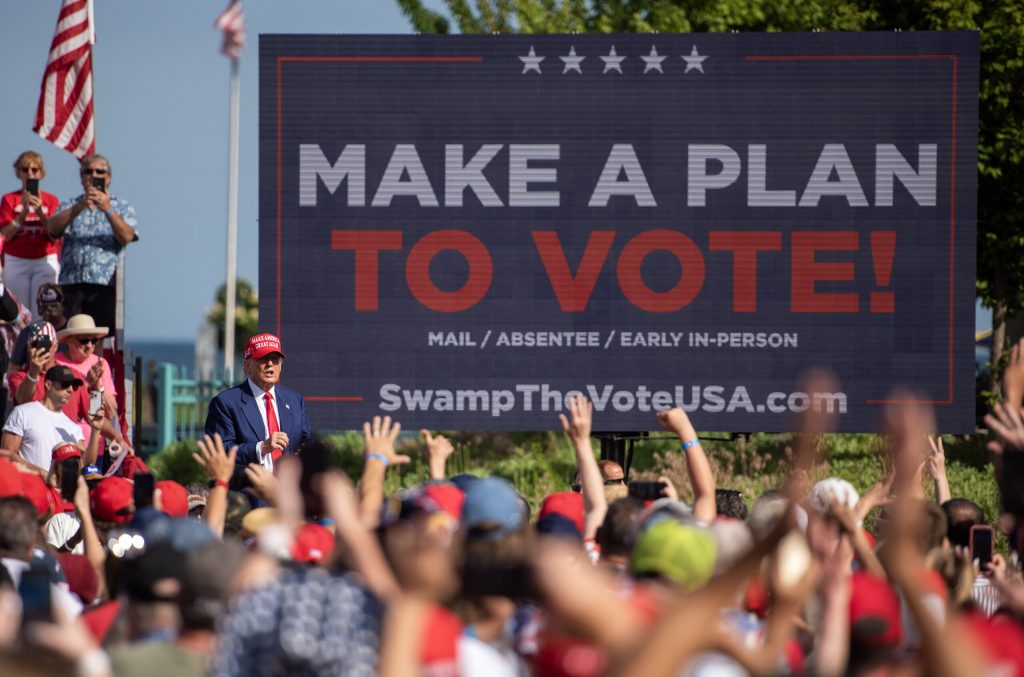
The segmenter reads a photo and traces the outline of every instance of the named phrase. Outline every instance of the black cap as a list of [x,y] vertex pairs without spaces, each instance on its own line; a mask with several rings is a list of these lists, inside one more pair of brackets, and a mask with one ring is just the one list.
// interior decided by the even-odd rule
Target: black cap
[[47,370],[45,374],[45,380],[53,381],[64,387],[69,385],[73,385],[77,388],[83,385],[83,380],[77,377],[73,371],[68,367],[64,365],[55,365]]

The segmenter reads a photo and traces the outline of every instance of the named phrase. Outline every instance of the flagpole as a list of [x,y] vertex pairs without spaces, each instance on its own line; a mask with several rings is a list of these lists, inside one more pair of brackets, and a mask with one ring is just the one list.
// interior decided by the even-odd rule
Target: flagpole
[[238,175],[239,95],[239,62],[237,58],[231,58],[229,133],[229,176],[227,222],[227,243],[225,297],[224,358],[225,378],[233,378],[235,335],[237,210]]

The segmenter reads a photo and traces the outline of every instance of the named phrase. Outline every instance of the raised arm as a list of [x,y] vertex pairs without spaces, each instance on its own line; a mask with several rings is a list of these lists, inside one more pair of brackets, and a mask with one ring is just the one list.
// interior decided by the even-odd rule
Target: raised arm
[[234,471],[237,452],[237,447],[232,447],[230,452],[226,452],[220,436],[215,434],[211,439],[209,435],[198,441],[199,453],[193,453],[193,457],[215,484],[211,487],[204,514],[204,518],[209,528],[218,538],[222,538],[226,518],[229,483]]
[[84,477],[79,476],[76,490],[73,501],[74,508],[79,517],[81,523],[80,528],[85,555],[96,574],[99,586],[97,593],[97,598],[103,598],[106,594],[105,560],[106,560],[105,550],[100,540],[91,514],[88,485]]
[[952,498],[947,476],[942,435],[929,435],[928,440],[930,448],[926,464],[929,474],[932,478],[934,484],[935,502],[941,505]]
[[407,456],[395,453],[394,444],[401,429],[400,423],[395,421],[393,425],[390,416],[383,417],[376,416],[372,421],[363,423],[365,459],[363,473],[359,484],[360,510],[361,520],[366,528],[371,529],[378,525],[380,518],[380,512],[384,496],[384,477],[388,466],[409,463],[411,459]]
[[585,540],[594,539],[597,531],[604,520],[608,505],[605,497],[602,477],[592,447],[591,436],[593,404],[582,395],[569,400],[566,404],[570,414],[569,419],[563,414],[558,415],[563,429],[570,438],[575,451],[585,511],[585,527],[583,536]]
[[686,459],[687,468],[694,496],[693,514],[696,519],[710,525],[717,517],[717,512],[715,496],[716,484],[708,459],[690,419],[684,411],[677,407],[657,414],[658,421],[664,429],[671,431],[678,436],[682,452]]
[[424,429],[419,431],[425,442],[428,461],[429,476],[431,480],[444,480],[446,477],[446,462],[449,456],[454,452],[454,448],[450,441],[443,435],[433,436],[429,430]]

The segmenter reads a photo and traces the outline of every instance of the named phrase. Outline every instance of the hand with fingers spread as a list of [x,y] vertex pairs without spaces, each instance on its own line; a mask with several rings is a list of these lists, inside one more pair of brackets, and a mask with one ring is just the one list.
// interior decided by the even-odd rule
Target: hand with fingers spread
[[221,438],[218,433],[213,436],[205,435],[203,439],[198,441],[199,453],[191,454],[197,463],[206,471],[211,480],[218,482],[229,482],[234,472],[237,451],[237,447],[232,447],[230,451],[226,452]]
[[1024,403],[1024,337],[1012,347],[1010,360],[1002,376],[1004,403],[1008,406],[1019,409]]
[[434,480],[441,480],[445,479],[446,462],[448,458],[454,451],[454,447],[446,437],[442,435],[433,436],[429,430],[423,429],[420,432],[426,444],[426,448],[430,478]]
[[364,422],[363,428],[365,447],[365,454],[367,461],[374,460],[382,462],[385,466],[406,464],[411,461],[410,456],[395,453],[395,442],[401,430],[401,425],[398,421],[392,422],[390,416],[383,417],[375,416],[371,422]]
[[986,415],[984,420],[990,431],[995,435],[995,439],[988,443],[987,448],[994,453],[1000,454],[1006,451],[1024,451],[1024,420],[1018,407],[1005,404],[996,404],[991,413]]

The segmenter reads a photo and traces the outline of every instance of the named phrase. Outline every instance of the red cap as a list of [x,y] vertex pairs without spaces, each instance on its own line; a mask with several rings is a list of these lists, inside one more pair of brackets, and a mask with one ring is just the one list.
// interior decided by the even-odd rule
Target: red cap
[[297,562],[320,564],[329,556],[334,547],[335,541],[333,533],[324,526],[314,523],[305,523],[297,529],[292,547],[292,559]]
[[17,469],[14,464],[5,458],[0,458],[0,498],[21,495],[21,484],[20,473]]
[[160,491],[161,504],[163,512],[172,517],[187,517],[189,513],[188,506],[188,491],[180,484],[171,480],[164,480],[156,483],[154,489]]
[[886,581],[873,576],[863,571],[856,571],[851,578],[851,592],[849,605],[851,644],[874,647],[891,647],[896,645],[902,640],[901,606],[898,594]]
[[244,349],[243,355],[245,359],[259,359],[267,355],[275,352],[280,354],[284,357],[280,339],[276,335],[266,333],[255,335],[249,339]]
[[133,481],[120,477],[108,477],[97,484],[90,493],[90,508],[95,518],[100,521],[121,524],[129,522],[132,518],[134,512]]
[[445,482],[426,485],[423,490],[423,493],[428,496],[446,513],[452,516],[457,522],[461,520],[462,508],[465,499],[465,495],[458,487],[453,484]]
[[77,444],[69,442],[64,442],[55,446],[52,451],[52,459],[56,461],[62,461],[73,458],[82,458],[82,450]]
[[96,599],[99,586],[99,580],[95,571],[88,559],[83,555],[78,555],[67,552],[58,552],[54,554],[59,561],[67,579],[70,590],[75,594],[87,605]]
[[572,521],[583,535],[585,527],[583,495],[579,493],[571,492],[559,492],[550,495],[543,501],[538,515],[538,519],[550,514],[559,514]]
[[53,491],[40,476],[34,474],[22,473],[21,476],[22,495],[30,501],[35,507],[40,518],[48,513],[57,509],[57,506]]

